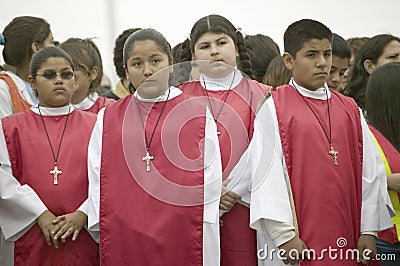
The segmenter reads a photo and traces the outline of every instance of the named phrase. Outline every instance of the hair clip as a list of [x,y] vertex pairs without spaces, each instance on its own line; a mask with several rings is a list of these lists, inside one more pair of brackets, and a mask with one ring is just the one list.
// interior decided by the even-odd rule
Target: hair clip
[[4,45],[5,43],[5,39],[3,34],[1,32],[0,35],[0,45]]
[[236,33],[240,32],[241,34],[242,32],[242,28],[241,27],[237,27],[236,29]]

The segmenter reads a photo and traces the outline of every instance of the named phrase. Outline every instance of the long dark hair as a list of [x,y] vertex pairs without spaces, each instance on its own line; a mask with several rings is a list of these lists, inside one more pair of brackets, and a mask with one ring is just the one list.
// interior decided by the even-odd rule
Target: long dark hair
[[399,106],[400,98],[400,62],[392,62],[378,67],[371,75],[369,79],[365,93],[365,109],[367,112],[369,123],[374,127],[400,152],[400,104]]
[[14,66],[19,66],[27,56],[32,56],[33,52],[31,47],[32,43],[37,42],[38,44],[42,44],[50,34],[51,32],[49,23],[45,20],[41,18],[29,16],[21,16],[13,19],[4,29],[3,33],[5,41],[3,53],[3,57],[5,62],[9,65]]
[[389,34],[380,34],[382,35],[377,35],[366,41],[356,56],[352,70],[351,77],[348,83],[347,90],[350,97],[354,98],[358,105],[363,109],[365,104],[365,92],[368,79],[370,75],[364,67],[364,62],[367,60],[371,60],[372,64],[376,64],[379,58],[383,53],[384,49],[391,41],[396,40],[400,43],[400,38],[394,36]]

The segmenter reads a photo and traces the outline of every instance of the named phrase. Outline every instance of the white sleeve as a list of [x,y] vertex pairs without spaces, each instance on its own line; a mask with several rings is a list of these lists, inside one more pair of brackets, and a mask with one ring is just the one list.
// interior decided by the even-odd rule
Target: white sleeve
[[81,211],[87,215],[88,211],[88,199],[86,199],[80,206],[78,209],[80,211]]
[[203,220],[204,218],[203,227],[203,265],[218,266],[220,261],[220,255],[219,210],[219,200],[221,195],[222,185],[222,165],[216,124],[207,107],[206,116],[205,138],[204,159],[204,207]]
[[[251,188],[250,215],[250,226],[255,229],[262,232],[268,232],[273,238],[278,245],[290,240],[294,236],[293,217],[290,199],[290,185],[287,175],[285,175],[286,168],[281,145],[275,109],[272,97],[269,97],[258,112],[254,124],[254,133],[252,141],[251,150],[249,150],[250,162],[252,175]],[[288,239],[283,239],[282,234],[288,235]]]
[[222,167],[219,143],[218,138],[217,131],[217,127],[213,118],[207,107],[206,116],[205,139],[204,162],[204,200],[205,204],[204,209],[204,221],[210,223],[217,223],[219,218],[219,200],[221,195],[222,185]]
[[99,221],[100,199],[100,169],[101,163],[102,145],[102,141],[103,123],[105,107],[98,112],[97,120],[93,129],[91,137],[89,142],[88,149],[88,168],[89,188],[87,204],[88,225],[88,229],[92,231],[99,231]]
[[33,189],[28,184],[21,185],[15,177],[13,176],[11,164],[3,131],[2,125],[0,120],[0,214],[0,225],[6,240],[14,241],[21,237],[25,232],[29,230],[31,226],[35,224],[37,219],[47,208]]
[[3,79],[0,79],[0,119],[2,118],[10,115],[13,114],[13,109],[11,103],[11,98],[8,85],[7,84]]
[[373,139],[367,124],[364,118],[361,109],[360,112],[361,122],[363,137],[363,149],[362,184],[362,198],[361,221],[361,233],[366,232],[383,230],[392,227],[393,225],[391,220],[389,211],[393,212],[393,208],[390,201],[387,190],[387,180],[385,168],[381,157]]
[[238,202],[248,207],[249,207],[251,194],[250,193],[251,176],[250,155],[254,141],[253,142],[254,137],[250,142],[248,147],[242,155],[239,161],[230,173],[228,178],[230,181],[228,185],[227,184],[227,189],[232,191],[237,194],[241,196],[241,198]]

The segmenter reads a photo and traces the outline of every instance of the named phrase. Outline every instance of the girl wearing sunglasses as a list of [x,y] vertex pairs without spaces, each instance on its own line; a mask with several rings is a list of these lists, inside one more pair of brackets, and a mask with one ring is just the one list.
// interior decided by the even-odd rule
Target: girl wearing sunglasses
[[30,67],[29,81],[40,102],[29,110],[0,119],[0,222],[3,233],[3,242],[0,248],[0,265],[22,265],[28,262],[32,265],[95,265],[99,265],[98,246],[89,233],[83,228],[87,221],[86,208],[84,202],[88,194],[87,161],[87,149],[90,136],[97,115],[78,110],[70,104],[75,85],[72,59],[61,48],[47,47],[40,50],[33,56]]
[[60,48],[67,52],[73,60],[76,83],[76,88],[73,94],[71,102],[75,108],[97,114],[101,108],[107,106],[116,101],[98,95],[99,88],[103,75],[102,59],[99,50],[93,41],[90,39],[71,38],[60,44]]

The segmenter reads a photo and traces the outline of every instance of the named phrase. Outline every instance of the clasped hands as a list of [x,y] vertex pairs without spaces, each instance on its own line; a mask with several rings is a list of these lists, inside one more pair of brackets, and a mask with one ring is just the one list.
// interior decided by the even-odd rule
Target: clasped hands
[[56,248],[60,247],[58,242],[60,239],[62,243],[65,243],[67,238],[72,235],[72,241],[76,240],[78,236],[80,231],[87,222],[87,215],[81,211],[78,210],[72,213],[67,214],[56,217],[54,214],[47,210],[39,216],[37,221],[40,228],[43,234],[48,245],[52,245]]

